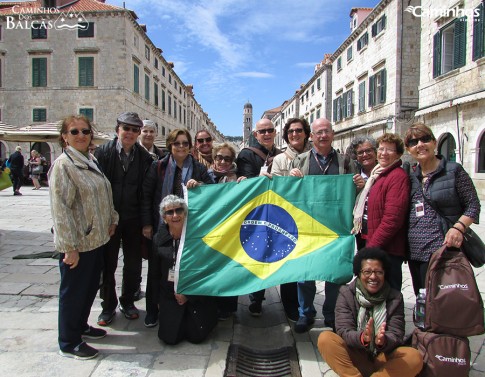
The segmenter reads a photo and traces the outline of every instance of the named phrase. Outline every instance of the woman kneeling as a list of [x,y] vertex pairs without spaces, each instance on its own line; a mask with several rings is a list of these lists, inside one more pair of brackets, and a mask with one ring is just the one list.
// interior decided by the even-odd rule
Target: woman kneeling
[[400,292],[391,288],[387,281],[390,262],[386,252],[378,248],[365,248],[360,250],[354,258],[353,269],[354,274],[357,278],[348,285],[341,287],[337,301],[335,312],[337,334],[330,331],[325,331],[320,334],[318,341],[318,348],[320,353],[330,367],[340,376],[386,376],[413,377],[417,375],[422,368],[423,362],[421,355],[416,349],[402,346],[405,328],[403,296]]
[[187,213],[187,206],[185,200],[175,195],[167,195],[160,204],[160,214],[163,222],[154,238],[154,268],[150,278],[153,287],[159,287],[159,291],[153,294],[159,294],[159,326],[158,337],[167,344],[176,344],[183,340],[195,343],[202,342],[217,324],[217,307],[213,298],[205,296],[191,296],[175,293],[174,286],[175,263],[179,249],[179,243]]

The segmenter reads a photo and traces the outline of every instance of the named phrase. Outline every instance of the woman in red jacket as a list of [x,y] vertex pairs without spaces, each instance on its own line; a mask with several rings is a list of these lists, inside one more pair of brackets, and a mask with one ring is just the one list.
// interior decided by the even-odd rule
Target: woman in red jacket
[[378,165],[372,170],[371,174],[357,200],[354,210],[354,234],[360,233],[366,247],[379,247],[387,252],[391,261],[389,280],[391,287],[400,291],[402,284],[402,272],[401,267],[406,255],[406,222],[408,211],[410,187],[409,179],[406,173],[401,167],[402,163],[400,159],[404,151],[404,143],[398,135],[387,133],[377,139],[378,146],[377,155]]

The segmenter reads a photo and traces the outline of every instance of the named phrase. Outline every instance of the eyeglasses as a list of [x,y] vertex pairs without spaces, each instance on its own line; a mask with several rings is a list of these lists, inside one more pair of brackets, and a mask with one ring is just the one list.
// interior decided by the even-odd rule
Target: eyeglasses
[[166,210],[164,214],[167,216],[174,216],[174,214],[178,214],[176,215],[180,216],[185,213],[184,208],[180,207],[177,208],[168,210]]
[[67,132],[74,136],[78,135],[80,132],[84,135],[89,135],[93,132],[89,129],[81,129],[83,130],[76,129],[72,129]]
[[185,148],[189,146],[189,142],[188,141],[185,141],[181,142],[174,142],[172,145],[179,148]]
[[431,135],[425,135],[420,138],[416,138],[408,140],[408,147],[413,147],[417,146],[418,142],[420,141],[423,143],[428,143],[433,140]]
[[373,148],[369,148],[367,149],[358,151],[357,153],[356,151],[357,156],[363,156],[364,154],[368,154],[368,155],[374,152],[374,149]]
[[297,134],[301,134],[303,132],[303,128],[296,128],[294,129],[290,129],[288,130],[288,134],[297,133]]
[[370,277],[373,273],[374,274],[378,277],[383,277],[384,275],[384,271],[380,270],[361,270],[362,275],[366,277]]
[[321,130],[321,131],[314,133],[313,134],[319,137],[324,135],[328,135],[332,133],[332,130]]
[[197,138],[196,141],[201,144],[205,142],[206,143],[208,143],[212,141],[212,138],[210,137],[206,137],[208,138]]
[[216,155],[215,157],[216,161],[222,162],[223,161],[227,162],[231,162],[233,161],[233,157],[231,156]]
[[383,147],[381,147],[377,149],[379,153],[385,153],[383,152],[391,153],[395,153],[396,151],[396,150]]
[[270,134],[274,133],[275,129],[276,128],[268,128],[266,129],[262,129],[256,130],[257,133],[261,135],[266,134],[266,133]]
[[124,125],[123,124],[122,129],[126,132],[138,133],[140,132],[140,128],[138,127],[132,127]]

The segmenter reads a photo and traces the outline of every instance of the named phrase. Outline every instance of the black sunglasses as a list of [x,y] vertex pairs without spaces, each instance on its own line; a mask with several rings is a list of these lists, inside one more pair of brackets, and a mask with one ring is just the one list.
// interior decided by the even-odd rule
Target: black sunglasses
[[72,129],[67,132],[74,136],[78,135],[80,132],[84,135],[89,135],[93,132],[89,129],[81,129],[83,130],[76,129]]
[[189,147],[189,143],[188,141],[184,141],[182,142],[174,142],[172,145],[179,148],[184,147],[184,148]]
[[288,134],[295,133],[299,134],[303,132],[303,128],[298,128],[294,129],[290,129],[288,130]]
[[275,128],[266,128],[268,129],[264,129],[256,130],[257,133],[261,135],[268,133],[268,134],[272,134],[275,130]]
[[420,138],[416,138],[408,140],[408,147],[413,147],[417,146],[417,145],[420,140],[422,143],[428,143],[432,140],[432,136],[430,135],[425,135]]
[[138,127],[132,127],[124,125],[123,124],[122,129],[126,132],[130,132],[130,131],[134,133],[139,133],[141,129]]
[[165,215],[168,216],[174,216],[174,214],[176,214],[180,216],[185,213],[184,208],[180,207],[177,208],[168,210],[165,211]]
[[212,141],[212,138],[210,137],[206,138],[197,138],[196,141],[201,144],[205,142],[208,143]]
[[215,158],[216,160],[220,162],[224,160],[224,161],[228,162],[232,162],[233,161],[233,157],[231,156],[216,155]]

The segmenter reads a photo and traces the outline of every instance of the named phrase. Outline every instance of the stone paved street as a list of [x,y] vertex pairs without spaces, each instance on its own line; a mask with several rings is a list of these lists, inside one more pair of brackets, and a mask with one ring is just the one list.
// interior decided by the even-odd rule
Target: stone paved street
[[[263,316],[259,318],[249,316],[247,308],[249,302],[247,296],[239,298],[239,310],[234,318],[220,323],[209,339],[197,346],[184,342],[176,346],[166,346],[158,341],[157,328],[148,329],[143,326],[144,310],[144,299],[136,303],[142,311],[140,320],[128,321],[118,313],[115,320],[108,329],[109,334],[106,338],[89,342],[101,352],[97,358],[89,361],[78,361],[58,356],[57,340],[57,315],[59,274],[56,260],[50,258],[32,259],[11,259],[19,255],[54,251],[50,229],[52,225],[47,188],[33,192],[31,187],[22,187],[23,196],[12,196],[11,189],[0,191],[0,316],[0,376],[50,376],[173,376],[223,376],[228,347],[231,342],[244,344],[257,349],[278,348],[296,343],[303,377],[336,376],[319,356],[315,346],[318,335],[324,329],[321,307],[323,300],[323,283],[318,284],[316,301],[318,313],[317,322],[308,334],[295,334],[283,313],[278,291],[274,288],[267,290],[267,298],[263,306]],[[484,335],[471,338],[473,367],[470,376],[474,377],[483,376],[485,372],[485,358]],[[406,304],[407,333],[412,332],[411,314],[414,300],[409,273],[405,265],[403,292]],[[485,267],[475,270],[482,297],[485,297]],[[90,324],[94,324],[100,311],[100,303],[98,299],[94,304]],[[485,226],[479,226],[474,229],[481,235],[485,235]],[[143,277],[145,285],[147,265],[144,261]],[[121,281],[118,273],[117,282]]]

